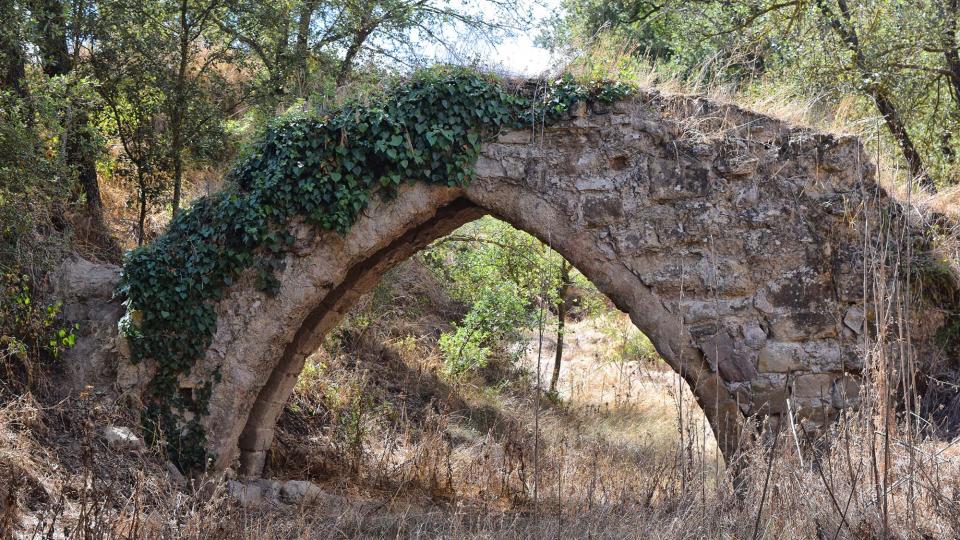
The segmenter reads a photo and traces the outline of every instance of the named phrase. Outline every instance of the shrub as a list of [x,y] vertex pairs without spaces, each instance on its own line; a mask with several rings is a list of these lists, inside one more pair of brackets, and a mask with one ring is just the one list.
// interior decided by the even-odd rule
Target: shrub
[[17,393],[33,385],[39,372],[66,349],[75,345],[77,325],[67,326],[57,321],[61,305],[57,303],[45,305],[34,301],[28,275],[5,274],[0,277],[0,365],[3,371],[0,377],[3,392]]

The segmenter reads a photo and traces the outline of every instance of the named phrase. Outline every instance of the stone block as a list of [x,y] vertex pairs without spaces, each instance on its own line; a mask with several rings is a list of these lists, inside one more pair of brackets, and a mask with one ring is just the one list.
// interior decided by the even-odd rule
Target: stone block
[[785,388],[769,390],[764,392],[755,392],[753,396],[753,407],[750,414],[783,414],[787,412],[786,401],[789,396]]
[[282,484],[280,490],[280,498],[285,502],[296,505],[314,505],[324,502],[327,497],[327,495],[321,487],[308,481],[300,480],[289,480]]
[[264,502],[264,489],[260,484],[251,482],[250,483],[231,480],[227,482],[227,493],[234,499],[244,508],[251,508],[259,506]]
[[721,377],[728,381],[749,381],[756,377],[757,373],[755,366],[755,359],[753,355],[749,355],[735,351],[727,356],[719,358],[718,363],[718,369]]
[[145,448],[143,441],[129,428],[121,426],[106,426],[103,431],[103,437],[107,444],[112,448],[118,450],[140,450]]
[[593,193],[584,196],[582,207],[582,216],[588,227],[594,227],[601,226],[616,222],[623,217],[623,212],[622,199],[615,194],[591,194]]
[[[824,299],[832,298],[832,289],[828,280],[818,273],[813,268],[807,267],[792,271],[768,286],[769,298],[773,305],[793,311],[818,311]],[[783,232],[799,236],[780,238],[785,242],[796,242],[805,232],[789,230]]]
[[239,467],[241,475],[253,476],[257,476],[261,474],[264,468],[266,460],[266,451],[241,451],[239,458]]
[[803,343],[803,359],[804,369],[819,373],[838,372],[843,370],[844,364],[839,344],[836,340],[823,340],[821,341],[811,341]]
[[475,170],[477,174],[481,174],[485,177],[502,177],[506,176],[506,171],[501,162],[496,159],[481,155],[479,156],[475,165]]
[[752,351],[738,350],[735,342],[727,330],[722,329],[714,334],[700,340],[700,348],[713,370],[718,371],[723,379],[728,382],[743,382],[752,380],[757,373]]
[[720,362],[724,358],[733,354],[733,343],[728,333],[724,330],[716,331],[717,326],[709,323],[704,327],[713,330],[708,336],[705,331],[699,334],[705,336],[699,340],[699,346],[713,371],[718,371]]
[[862,309],[859,305],[854,305],[847,309],[843,321],[845,326],[858,334],[862,333],[864,321],[864,314]]
[[859,407],[860,402],[860,383],[852,377],[848,376],[843,376],[833,382],[831,390],[831,400],[833,407],[839,409]]
[[741,333],[743,337],[744,344],[748,347],[755,350],[761,350],[767,341],[767,334],[756,321],[749,321],[741,325]]
[[751,388],[753,392],[760,393],[783,389],[787,388],[786,382],[788,377],[785,375],[773,373],[761,373],[751,384]]
[[797,421],[804,425],[805,430],[817,429],[825,426],[837,418],[837,410],[829,406],[825,406],[820,402],[809,402],[811,403],[798,402],[794,408],[794,413]]
[[810,339],[819,339],[836,337],[838,333],[837,322],[831,314],[820,311],[797,310],[774,316],[770,322],[770,326],[772,337],[780,341],[804,341]]
[[685,300],[680,304],[685,324],[695,324],[707,321],[715,321],[720,314],[720,307],[717,300],[712,300],[700,301],[696,300]]
[[802,350],[801,345],[796,343],[771,342],[766,343],[759,353],[757,363],[757,370],[762,373],[786,373],[797,370],[803,369],[803,364],[800,357]]
[[794,380],[792,396],[804,399],[810,399],[817,398],[829,399],[831,395],[833,383],[836,377],[829,374],[806,374],[798,377]]
[[498,143],[503,144],[529,144],[532,140],[532,131],[528,129],[526,130],[516,130],[506,131],[500,134],[497,140]]
[[756,309],[762,313],[772,315],[777,312],[777,308],[771,303],[765,290],[761,289],[754,295],[753,304]]
[[258,427],[252,430],[248,429],[244,431],[239,439],[239,446],[245,450],[252,451],[268,451],[272,443],[274,435],[273,425]]
[[711,185],[708,169],[699,167],[687,168],[675,161],[669,160],[651,160],[649,167],[650,195],[651,199],[658,202],[680,200],[690,198],[707,196],[711,189]]
[[617,252],[627,256],[647,251],[655,250],[660,246],[660,242],[656,232],[652,226],[640,225],[636,230],[620,231],[613,235]]
[[120,266],[92,262],[76,256],[71,256],[64,261],[59,268],[50,273],[49,280],[53,288],[54,296],[63,301],[65,305],[90,299],[109,300],[115,292],[120,279],[121,270]]

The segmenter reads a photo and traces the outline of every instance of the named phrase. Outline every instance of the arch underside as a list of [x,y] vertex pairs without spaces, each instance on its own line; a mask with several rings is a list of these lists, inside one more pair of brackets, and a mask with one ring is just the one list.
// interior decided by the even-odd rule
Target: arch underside
[[375,199],[347,234],[319,233],[303,224],[290,226],[298,241],[279,276],[281,290],[272,298],[257,291],[251,279],[240,280],[218,307],[218,328],[206,357],[183,384],[188,386],[219,369],[223,379],[214,388],[208,416],[203,419],[216,468],[228,468],[239,454],[242,473],[259,475],[273,438],[273,428],[307,358],[362,294],[372,289],[386,271],[454,228],[488,213],[538,237],[571,262],[645,333],[665,360],[688,382],[713,428],[722,451],[730,459],[747,433],[747,417],[783,415],[788,396],[801,420],[822,425],[846,407],[856,405],[864,322],[862,217],[888,202],[856,141],[819,135],[736,109],[691,98],[666,98],[654,93],[603,109],[583,109],[544,133],[508,132],[483,147],[473,182],[463,189],[409,184],[387,199]]
[[[348,270],[340,283],[329,291],[306,317],[258,394],[238,440],[241,474],[258,475],[263,469],[267,453],[272,444],[275,425],[286,402],[292,393],[307,358],[321,346],[324,337],[335,328],[358,300],[373,289],[387,272],[431,243],[467,223],[487,214],[503,219],[504,217],[476,204],[464,195],[440,207],[424,221],[413,226],[388,244]],[[688,350],[674,338],[653,335],[650,340],[675,371],[683,375],[707,413],[716,432],[722,437],[721,444],[735,444],[739,436],[741,416],[732,397],[718,394],[722,383],[705,369],[702,357],[697,350]],[[601,288],[619,309],[631,314],[632,298],[625,298],[616,292],[609,293]],[[551,240],[540,236],[541,231],[528,231],[558,250],[564,249]],[[682,322],[676,319],[672,325],[679,337],[684,335]],[[722,419],[720,425],[713,425],[714,419]],[[671,314],[663,313],[667,320]],[[689,359],[682,358],[685,351]],[[657,322],[670,324],[669,320]],[[650,321],[644,321],[645,328]]]

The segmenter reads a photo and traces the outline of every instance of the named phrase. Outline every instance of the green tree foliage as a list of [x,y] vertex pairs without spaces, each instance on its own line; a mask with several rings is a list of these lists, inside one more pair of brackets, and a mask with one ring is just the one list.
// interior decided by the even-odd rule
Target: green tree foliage
[[[447,30],[451,24],[491,32],[496,26],[471,5],[438,1],[380,0],[282,0],[275,2],[232,0],[3,0],[0,4],[0,86],[23,101],[22,115],[29,126],[37,120],[34,105],[58,78],[67,89],[56,133],[34,132],[50,148],[56,149],[78,187],[60,194],[84,203],[105,247],[116,246],[105,234],[98,169],[131,188],[130,206],[137,208],[136,244],[146,240],[146,221],[151,212],[167,208],[176,215],[184,197],[185,179],[192,168],[224,168],[233,148],[250,142],[247,138],[282,109],[306,99],[330,101],[337,87],[354,78],[358,65],[379,76],[404,70],[425,44],[455,40]],[[499,0],[484,0],[493,6],[507,6]],[[230,123],[248,128],[228,131]]]
[[0,6],[0,88],[21,100],[18,105],[5,98],[4,107],[19,109],[18,115],[29,129],[29,139],[55,154],[50,160],[63,164],[57,175],[69,177],[69,183],[59,194],[57,202],[64,206],[84,206],[88,224],[89,239],[101,246],[107,256],[119,257],[116,246],[105,230],[95,165],[103,142],[90,122],[90,112],[95,103],[89,82],[77,68],[77,54],[69,54],[69,42],[83,39],[82,9],[68,18],[66,3],[56,0],[4,0]]
[[235,38],[237,49],[254,57],[263,68],[259,78],[262,85],[262,97],[267,105],[314,96],[330,97],[337,88],[352,79],[360,62],[365,61],[376,68],[394,69],[419,63],[422,50],[431,45],[449,45],[458,38],[449,31],[456,25],[494,40],[505,23],[480,16],[484,10],[506,12],[513,3],[496,0],[456,3],[440,0],[345,0],[341,1],[295,0],[264,2],[253,0],[228,0],[228,7],[219,23],[221,29]]
[[65,84],[66,80],[59,78],[52,80],[42,80],[33,85],[36,90],[28,100],[8,91],[0,91],[0,201],[0,271],[30,274],[36,280],[57,263],[59,254],[69,247],[71,235],[63,214],[78,204],[72,195],[79,187],[59,143],[67,133],[60,119],[71,103],[80,99],[75,93],[88,94],[89,90],[78,86]]
[[556,19],[544,40],[554,46],[584,46],[597,36],[605,35],[629,42],[637,54],[674,67],[685,76],[704,77],[746,88],[760,80],[782,87],[790,87],[809,98],[834,107],[847,95],[859,96],[857,115],[861,118],[879,118],[875,125],[883,125],[887,138],[898,150],[908,174],[930,188],[955,183],[958,172],[956,154],[960,107],[960,55],[957,43],[958,1],[909,2],[897,0],[697,0],[692,2],[627,0],[613,4],[591,0],[565,0],[566,15]]
[[487,366],[493,348],[509,343],[519,343],[522,337],[519,331],[531,325],[531,310],[527,299],[514,283],[507,281],[484,287],[484,291],[471,306],[467,314],[459,323],[455,323],[455,331],[443,333],[439,340],[439,346],[445,357],[447,371],[452,374],[459,374]]
[[223,122],[242,102],[246,94],[245,83],[231,81],[229,77],[243,67],[243,61],[231,49],[231,41],[216,28],[216,20],[224,11],[220,0],[174,0],[133,3],[125,1],[101,0],[96,8],[98,13],[90,55],[91,64],[99,82],[98,88],[107,106],[106,125],[121,143],[136,184],[139,209],[138,245],[144,240],[144,221],[148,208],[169,192],[172,211],[175,215],[180,207],[185,163],[190,155],[199,160],[210,159],[222,152],[225,143]]
[[12,0],[1,0],[0,5],[0,66],[3,70],[0,74],[0,82],[3,88],[11,91],[17,96],[25,99],[29,97],[29,90],[26,84],[26,52],[24,46],[23,25],[23,15]]
[[521,343],[523,331],[536,324],[538,300],[555,305],[558,286],[556,282],[557,268],[563,262],[560,256],[532,236],[495,219],[487,217],[467,225],[430,247],[423,255],[433,269],[442,275],[443,281],[450,283],[452,296],[469,307],[466,316],[455,325],[455,330],[442,335],[439,344],[446,357],[447,367],[452,374],[486,366],[493,348]]
[[[494,352],[519,354],[523,352],[518,346],[526,341],[524,333],[539,326],[546,316],[556,315],[558,343],[562,343],[565,318],[572,304],[569,294],[572,286],[585,293],[578,301],[595,305],[602,302],[600,293],[560,255],[538,239],[489,216],[466,225],[423,251],[422,257],[450,288],[453,297],[468,306],[467,314],[455,326],[455,330],[442,334],[439,345],[445,355],[448,372],[456,374],[485,366]],[[562,353],[562,347],[555,360],[558,366]]]

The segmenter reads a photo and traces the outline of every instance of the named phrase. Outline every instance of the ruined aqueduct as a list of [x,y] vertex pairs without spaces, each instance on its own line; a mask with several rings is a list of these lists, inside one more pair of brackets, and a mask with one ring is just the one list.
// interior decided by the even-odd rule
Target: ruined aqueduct
[[[374,287],[384,272],[438,238],[481,215],[491,214],[540,238],[569,260],[647,335],[665,360],[688,382],[711,423],[725,454],[736,450],[749,417],[783,416],[789,403],[798,420],[822,425],[857,403],[860,375],[878,311],[869,299],[881,262],[869,254],[894,216],[904,212],[876,183],[874,168],[856,139],[818,133],[706,99],[645,92],[614,105],[580,105],[570,117],[540,132],[510,131],[484,146],[476,166],[477,178],[465,189],[410,184],[389,200],[374,200],[346,236],[294,225],[297,242],[280,275],[281,290],[273,297],[256,290],[252,278],[240,280],[217,306],[218,324],[205,358],[180,385],[187,391],[219,366],[222,379],[213,389],[208,415],[202,419],[217,469],[239,463],[243,473],[258,475],[272,442],[274,426],[306,360],[359,297]],[[132,366],[123,359],[123,344],[116,336],[116,320],[123,309],[115,299],[107,311],[93,309],[97,295],[109,295],[113,270],[104,270],[96,285],[63,276],[60,293],[68,298],[68,314],[84,320],[87,336],[71,354],[87,358],[86,377],[136,396],[150,366]],[[929,356],[938,354],[932,335],[945,320],[938,308],[917,304],[910,315],[913,352]]]

